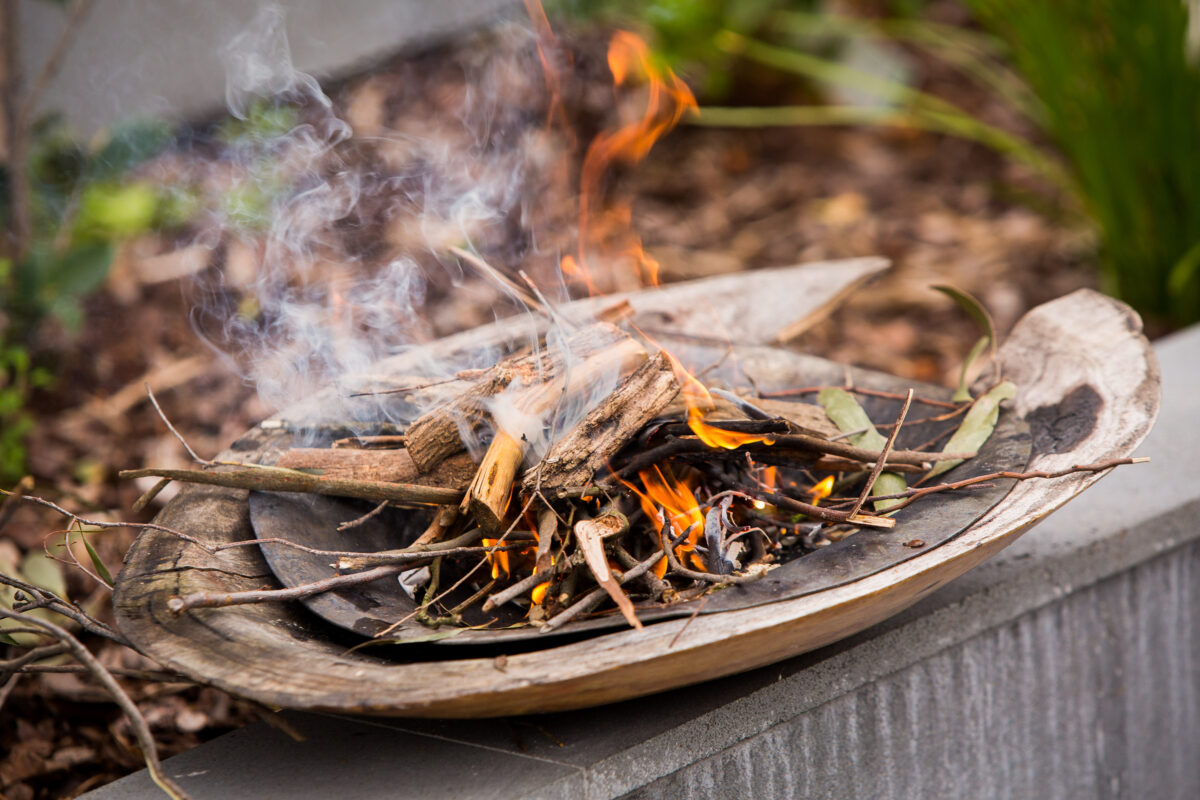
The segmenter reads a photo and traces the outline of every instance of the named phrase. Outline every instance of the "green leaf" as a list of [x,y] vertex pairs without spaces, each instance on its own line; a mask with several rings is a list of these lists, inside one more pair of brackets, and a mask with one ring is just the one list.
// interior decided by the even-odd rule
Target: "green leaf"
[[879,433],[862,407],[850,393],[840,388],[827,388],[820,391],[817,399],[829,417],[843,434],[852,434],[846,437],[850,443],[856,446],[880,451],[886,445],[886,438]]
[[[976,400],[965,416],[958,429],[944,447],[942,452],[968,452],[977,451],[988,439],[994,430],[1000,411],[1000,403],[1016,396],[1016,385],[1006,380]],[[962,463],[962,459],[937,462],[928,474],[927,478],[941,474]]]
[[971,402],[972,398],[967,383],[971,367],[989,344],[990,338],[983,335],[975,344],[964,361],[956,390],[952,398],[952,402],[959,403]]
[[0,631],[0,643],[12,646],[21,646],[19,642],[11,636]]
[[[847,438],[852,445],[874,450],[883,450],[888,440],[877,431],[864,409],[850,393],[838,388],[825,388],[818,395],[818,400],[830,418],[843,433],[851,434]],[[878,477],[871,491],[871,495],[889,495],[903,493],[907,487],[905,478],[897,473],[884,471]],[[898,499],[874,501],[874,509],[880,513],[899,503]]]
[[111,588],[114,583],[113,577],[95,549],[88,539],[86,533],[81,531],[80,536],[95,569],[99,577]]
[[994,323],[987,309],[973,296],[963,291],[948,285],[936,285],[931,288],[946,295],[957,302],[978,324],[984,336],[990,340],[993,358],[997,345],[997,340]]

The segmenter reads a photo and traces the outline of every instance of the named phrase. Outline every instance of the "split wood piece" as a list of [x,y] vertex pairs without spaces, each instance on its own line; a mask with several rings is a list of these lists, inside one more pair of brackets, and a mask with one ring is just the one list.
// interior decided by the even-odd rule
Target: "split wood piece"
[[[554,362],[559,354],[550,348],[543,348],[540,352],[506,360],[489,369],[467,389],[449,402],[431,410],[413,422],[405,433],[408,450],[419,470],[426,474],[447,457],[465,449],[459,426],[468,426],[481,420],[487,400],[497,395],[514,382],[530,385],[546,380],[558,372]],[[609,324],[595,324],[572,334],[566,344],[566,349],[575,358],[585,359],[612,346],[614,342],[627,337]]]
[[470,483],[476,467],[467,453],[456,454],[437,465],[431,472],[423,474],[417,468],[407,450],[382,450],[337,448],[294,448],[283,453],[276,463],[277,467],[297,470],[312,471],[324,478],[343,478],[395,483],[406,483],[462,490]]
[[[596,380],[607,375],[623,375],[646,361],[648,355],[642,345],[627,336],[609,328],[618,338],[572,367],[539,384],[519,390],[512,399],[512,404],[520,415],[538,425],[548,418],[557,404],[593,386]],[[487,532],[496,535],[503,527],[503,521],[517,473],[524,459],[533,431],[501,430],[497,431],[462,501],[461,509],[468,514]]]
[[621,448],[634,438],[639,430],[665,408],[679,392],[679,387],[667,356],[661,351],[636,370],[580,422],[554,445],[538,467],[528,470],[522,480],[527,492],[537,488],[550,489],[587,484]]
[[474,519],[482,529],[490,533],[495,533],[501,530],[515,479],[525,456],[526,444],[502,431],[497,433],[488,448],[463,498],[460,510]]
[[133,479],[149,476],[179,481],[255,491],[296,492],[328,495],[368,500],[376,502],[415,503],[441,505],[460,502],[463,491],[448,488],[399,483],[389,483],[338,478],[326,478],[299,471],[272,467],[245,465],[234,471],[218,471],[175,469],[141,469],[120,471],[120,479]]

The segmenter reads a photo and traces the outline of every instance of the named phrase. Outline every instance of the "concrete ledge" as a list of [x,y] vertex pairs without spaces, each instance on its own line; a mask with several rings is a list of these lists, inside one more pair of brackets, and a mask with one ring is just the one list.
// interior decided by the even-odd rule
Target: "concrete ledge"
[[[603,798],[628,797],[1084,797],[1200,797],[1200,635],[1194,624],[1200,608],[1200,447],[1200,327],[1158,343],[1165,395],[1158,424],[1140,451],[1152,463],[1118,470],[989,562],[887,622],[833,646],[754,672],[648,698],[580,712],[500,720],[442,721],[347,719],[289,712],[284,716],[307,736],[300,744],[268,725],[252,726],[166,762],[194,798],[325,797],[351,788],[355,797]],[[160,796],[143,772],[86,795],[95,800]]]

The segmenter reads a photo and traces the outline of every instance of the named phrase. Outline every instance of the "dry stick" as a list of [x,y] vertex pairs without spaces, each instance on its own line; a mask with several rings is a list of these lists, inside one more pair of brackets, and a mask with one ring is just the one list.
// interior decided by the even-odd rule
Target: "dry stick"
[[[109,668],[109,672],[115,676],[150,682],[173,683],[194,685],[193,681],[178,674],[160,671],[152,671],[122,668]],[[88,674],[89,670],[85,666],[68,664],[64,665],[53,665],[31,664],[20,669],[16,674]]]
[[[647,571],[641,576],[643,582],[656,599],[661,597],[671,588],[668,583],[658,578],[653,571]],[[639,563],[635,557],[617,543],[611,549],[623,569],[632,569]]]
[[174,800],[187,800],[188,796],[162,769],[153,735],[139,709],[100,661],[73,635],[56,624],[27,615],[0,608],[0,616],[21,621],[40,628],[63,643],[113,699],[128,719],[153,781]]
[[450,246],[449,251],[463,261],[469,264],[485,276],[490,278],[511,292],[531,310],[550,318],[552,314],[546,306],[521,286],[477,255],[458,247]]
[[666,649],[672,649],[684,632],[702,611],[708,600],[711,595],[706,594],[701,599],[697,606],[693,611],[684,624],[671,640]]
[[[37,661],[60,655],[68,651],[67,647],[61,643],[53,644],[34,647],[19,656],[11,659],[0,661],[0,681],[4,681],[27,666]],[[27,630],[36,630],[39,635],[48,636],[45,631],[31,627]],[[5,633],[13,633],[13,628],[3,629]]]
[[[609,596],[608,592],[602,587],[598,587],[548,621],[539,629],[539,633],[547,633],[560,627],[576,617],[593,609],[605,598]],[[651,556],[623,574],[617,582],[622,585],[639,578],[653,567],[663,556],[663,550],[659,549]]]
[[464,494],[457,490],[420,485],[324,477],[304,472],[260,465],[244,464],[238,471],[226,472],[174,469],[148,469],[124,470],[119,473],[121,480],[148,476],[167,478],[180,481],[255,491],[298,492],[341,496],[380,502],[385,500],[402,503],[436,504],[458,503]]
[[555,536],[558,530],[559,520],[557,512],[547,503],[538,515],[538,544],[535,561],[535,572],[542,572],[548,570],[552,564],[551,550]]
[[896,525],[896,521],[889,517],[861,515],[851,521],[847,512],[809,504],[776,492],[759,492],[749,488],[750,493],[754,494],[755,498],[777,507],[801,513],[807,516],[831,522],[851,523],[857,525],[890,529]]
[[1040,470],[1034,470],[1025,472],[999,471],[957,481],[927,487],[915,488],[894,495],[882,496],[876,499],[902,499],[902,502],[892,507],[889,511],[905,507],[921,497],[938,492],[966,488],[985,482],[1005,478],[1021,481],[1038,478],[1045,479],[1054,479],[1081,472],[1100,472],[1120,466],[1150,462],[1150,457],[1132,457],[1107,460],[1090,464],[1078,465],[1052,472]]
[[[772,398],[817,393],[827,388],[840,388],[846,391],[869,396],[901,401],[905,399],[905,395],[897,393],[863,388],[850,385],[836,386],[812,386],[761,393],[761,397]],[[958,409],[961,404],[921,397],[914,397],[914,402],[935,407],[951,409]]]
[[166,478],[163,478],[158,481],[149,489],[145,492],[132,504],[131,509],[135,512],[142,512],[172,481]]
[[849,521],[853,522],[858,514],[875,483],[882,472],[889,453],[891,452],[912,402],[914,394],[914,389],[910,388],[899,413],[894,426],[882,450],[880,455],[871,471],[862,491],[849,513]]
[[6,585],[23,592],[31,598],[31,602],[22,609],[27,611],[39,608],[44,608],[72,620],[81,626],[85,631],[105,638],[132,649],[136,649],[123,635],[86,613],[76,606],[50,590],[39,587],[17,578],[0,573],[0,584]]
[[[464,583],[481,567],[488,561],[486,557],[478,562],[457,581],[451,586],[426,603],[422,603],[417,609],[399,620],[375,636],[376,639],[383,637],[421,612],[427,607],[439,601],[455,590]],[[532,503],[534,498],[530,496],[526,501],[520,512],[516,515],[513,521],[497,541],[497,545],[502,544],[508,535],[512,533],[518,523],[522,519]]]
[[354,519],[339,524],[336,528],[337,531],[342,532],[361,526],[378,515],[388,506],[390,501],[385,500],[379,503],[375,508],[363,515]]
[[403,571],[404,567],[397,565],[388,565],[349,575],[341,575],[285,589],[254,590],[229,593],[198,592],[183,596],[175,595],[168,599],[168,610],[177,615],[192,609],[222,607],[276,601],[304,599],[313,595],[348,586],[362,585]]
[[20,479],[12,491],[6,495],[0,506],[0,530],[4,527],[17,509],[23,496],[33,488],[34,482],[32,476],[26,475]]
[[353,553],[340,555],[337,564],[337,569],[361,569],[375,566],[401,564],[416,566],[415,562],[422,562],[440,556],[487,554],[517,550],[529,547],[529,541],[523,541],[478,547],[450,545],[468,536],[473,536],[475,541],[482,537],[484,532],[477,528],[457,539],[418,549],[404,549],[371,553]]

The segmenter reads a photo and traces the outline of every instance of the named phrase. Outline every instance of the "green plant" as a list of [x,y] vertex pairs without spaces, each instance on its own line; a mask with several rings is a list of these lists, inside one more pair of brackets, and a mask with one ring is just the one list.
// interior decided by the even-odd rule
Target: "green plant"
[[1054,0],[966,0],[982,24],[1009,43],[1014,64],[1041,102],[1040,124],[1064,157],[1084,207],[1100,232],[1102,264],[1108,287],[1139,309],[1179,324],[1200,320],[1200,100],[1200,70],[1187,51],[1188,4],[1177,0]]
[[[1102,274],[1107,288],[1147,314],[1181,325],[1200,319],[1200,150],[1194,143],[1200,128],[1200,69],[1189,59],[1185,42],[1189,12],[1183,3],[1130,0],[966,0],[990,33],[953,28],[915,19],[872,20],[825,14],[779,12],[765,25],[766,37],[753,37],[729,30],[718,33],[713,42],[726,51],[815,83],[848,88],[874,98],[872,104],[702,108],[697,123],[722,126],[821,125],[904,125],[977,141],[1035,169],[1063,192],[1070,205],[1087,215],[1100,233]],[[939,97],[818,54],[829,38],[885,37],[917,47],[972,76],[998,99],[1032,122],[1055,146],[1050,148],[984,122]]]

